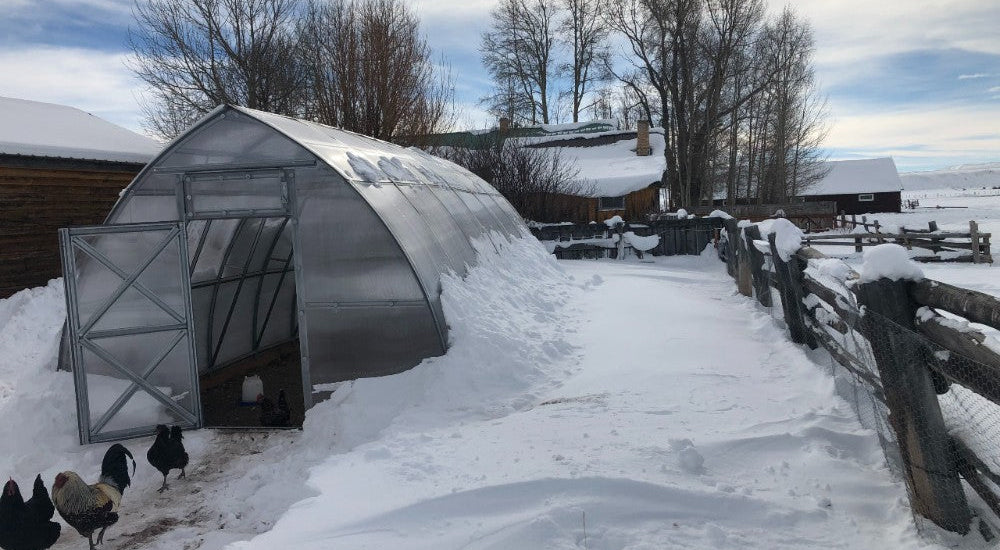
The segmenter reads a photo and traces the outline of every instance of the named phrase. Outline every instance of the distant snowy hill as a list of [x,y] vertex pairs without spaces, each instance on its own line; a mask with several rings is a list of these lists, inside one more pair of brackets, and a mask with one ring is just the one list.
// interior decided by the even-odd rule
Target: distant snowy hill
[[943,170],[933,171],[903,173],[899,174],[904,190],[909,191],[931,189],[958,188],[976,188],[1000,186],[1000,163],[987,163],[985,164],[962,165]]

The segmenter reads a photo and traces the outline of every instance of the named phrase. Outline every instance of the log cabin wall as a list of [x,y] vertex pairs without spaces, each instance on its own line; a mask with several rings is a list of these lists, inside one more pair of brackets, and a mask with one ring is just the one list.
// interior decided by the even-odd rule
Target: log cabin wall
[[648,214],[657,211],[659,187],[651,186],[625,195],[625,209],[599,209],[599,198],[560,194],[539,195],[533,198],[534,204],[528,207],[529,212],[521,212],[522,215],[534,221],[550,223],[567,222],[580,223],[601,222],[617,215],[628,221],[636,222],[646,220]]
[[144,165],[139,164],[0,155],[0,298],[5,298],[23,289],[44,285],[52,278],[60,277],[62,273],[57,230],[62,227],[101,224],[124,189]]

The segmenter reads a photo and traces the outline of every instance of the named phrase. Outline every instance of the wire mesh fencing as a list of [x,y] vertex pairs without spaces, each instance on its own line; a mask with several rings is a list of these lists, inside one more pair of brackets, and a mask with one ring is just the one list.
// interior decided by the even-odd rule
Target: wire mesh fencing
[[[829,352],[829,373],[834,379],[837,394],[851,405],[862,426],[875,432],[891,473],[905,482],[916,526],[922,531],[938,527],[964,534],[975,528],[986,540],[993,540],[1000,518],[1000,446],[1000,371],[987,356],[974,358],[927,336],[920,325],[923,316],[955,329],[955,333],[989,351],[994,342],[970,329],[964,322],[945,317],[928,308],[922,308],[910,327],[851,300],[859,315],[848,321],[838,316],[837,310],[805,292],[812,306],[802,305],[806,324],[818,343]],[[785,322],[773,258],[766,256],[761,271],[771,295],[769,314],[777,321]]]

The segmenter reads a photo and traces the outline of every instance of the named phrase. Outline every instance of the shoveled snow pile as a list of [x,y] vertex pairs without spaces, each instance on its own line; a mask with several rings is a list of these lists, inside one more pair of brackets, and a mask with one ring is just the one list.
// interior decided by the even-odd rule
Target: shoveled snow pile
[[922,270],[914,261],[910,260],[907,250],[900,245],[888,243],[875,246],[865,250],[863,263],[860,274],[862,283],[871,282],[884,277],[894,281],[903,280],[909,280],[918,281],[924,278]]

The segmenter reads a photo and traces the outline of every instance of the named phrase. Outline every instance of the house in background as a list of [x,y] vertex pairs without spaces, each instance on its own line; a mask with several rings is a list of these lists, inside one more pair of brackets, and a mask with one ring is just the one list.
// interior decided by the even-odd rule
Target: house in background
[[901,198],[902,183],[892,157],[867,159],[832,161],[826,163],[830,170],[824,178],[798,196],[805,202],[831,201],[836,203],[836,213],[859,214],[886,212],[900,212],[902,207]]
[[46,284],[48,280],[62,275],[57,230],[61,227],[99,224],[104,220],[121,192],[141,169],[162,147],[160,143],[72,107],[19,99],[0,97],[0,298],[5,298],[22,289]]
[[602,120],[579,123],[510,127],[507,119],[501,119],[499,127],[486,132],[459,132],[427,136],[428,145],[435,147],[475,147],[479,144],[496,142],[492,138],[515,139],[525,147],[557,150],[562,162],[570,166],[576,173],[572,187],[579,190],[576,194],[547,195],[537,200],[546,201],[545,210],[552,219],[538,219],[532,221],[555,222],[599,222],[617,215],[627,220],[644,220],[647,214],[660,210],[663,174],[666,168],[664,135],[662,129],[650,129],[647,123],[640,122],[638,130],[615,130],[613,121]]

